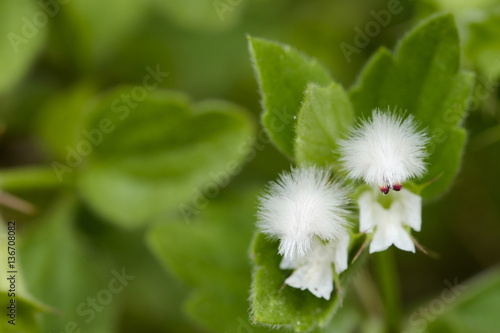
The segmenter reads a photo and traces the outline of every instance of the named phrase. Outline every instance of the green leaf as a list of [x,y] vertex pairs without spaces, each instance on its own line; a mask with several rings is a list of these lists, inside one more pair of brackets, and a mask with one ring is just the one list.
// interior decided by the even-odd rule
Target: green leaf
[[146,8],[142,1],[126,0],[111,0],[104,2],[93,0],[72,0],[64,3],[58,3],[51,9],[55,26],[52,46],[51,51],[56,58],[65,58],[69,54],[74,59],[63,59],[65,60],[74,61],[86,71],[96,65],[102,65],[140,25],[141,21],[145,16]]
[[147,234],[147,241],[151,249],[167,270],[195,289],[186,302],[186,310],[199,323],[216,332],[233,332],[240,331],[267,332],[267,330],[259,327],[250,327],[248,316],[248,292],[251,282],[251,269],[248,257],[248,245],[252,237],[255,212],[254,204],[256,196],[256,190],[246,191],[230,192],[214,201],[192,223],[188,224],[181,220],[151,227]]
[[500,34],[500,15],[498,13],[490,16],[487,20],[479,22],[470,23],[470,36],[465,51],[468,58],[472,59],[481,73],[487,75],[488,80],[492,81],[498,79],[500,76],[500,42],[498,38]]
[[[307,290],[301,290],[289,287],[283,287],[284,282],[291,272],[278,268],[282,257],[278,255],[278,241],[271,241],[264,234],[258,233],[254,239],[252,247],[252,253],[256,266],[252,289],[252,312],[254,321],[266,325],[292,328],[297,332],[305,332],[317,327],[323,327],[328,324],[339,307],[338,296],[335,289],[329,301],[315,296]],[[341,275],[341,284],[344,285],[346,281],[359,264],[363,261],[361,257]]]
[[[4,333],[17,333],[21,332],[26,333],[32,333],[39,332],[39,329],[36,318],[36,314],[41,310],[33,303],[20,297],[10,298],[7,293],[8,292],[0,291],[0,304],[2,304],[2,309],[5,313],[0,322],[0,331]],[[10,309],[5,309],[6,305],[9,306],[12,299],[15,299],[15,311],[16,313],[14,321],[15,325],[8,323],[12,320],[8,315]]]
[[315,60],[307,57],[291,47],[259,38],[248,37],[250,51],[260,88],[264,110],[262,118],[264,126],[277,146],[289,157],[293,157],[294,150],[296,119],[304,97],[304,92],[308,83],[313,82],[327,87],[331,80],[327,70]]
[[144,100],[128,104],[122,97],[131,94],[132,88],[121,87],[105,95],[90,112],[82,137],[76,148],[85,141],[92,149],[83,163],[78,182],[79,190],[92,208],[110,221],[125,227],[138,227],[163,213],[180,212],[186,219],[203,204],[199,202],[215,195],[226,186],[231,176],[236,174],[247,156],[253,141],[254,126],[246,111],[230,103],[219,101],[206,101],[192,105],[185,96],[177,93],[157,90],[148,92]]
[[[36,317],[39,312],[45,312],[50,310],[48,307],[41,304],[27,291],[24,281],[24,277],[23,270],[19,262],[14,262],[15,268],[7,267],[9,254],[7,250],[10,245],[8,239],[8,231],[15,231],[17,237],[18,223],[15,226],[7,225],[0,216],[0,248],[4,249],[0,254],[0,303],[5,310],[5,314],[0,322],[0,331],[8,333],[27,332],[25,333],[39,332],[39,328]],[[15,271],[15,287],[12,292],[11,281],[7,279],[12,275],[9,271]],[[13,311],[15,317],[10,317],[11,311]],[[12,310],[6,307],[15,306]],[[16,243],[13,247],[17,250]],[[18,251],[14,256],[18,257]],[[16,238],[17,245],[19,237]],[[9,323],[10,320],[14,323]]]
[[315,84],[309,84],[306,90],[305,98],[299,113],[297,124],[297,134],[295,146],[295,156],[298,163],[312,163],[318,165],[333,166],[337,169],[340,169],[334,154],[335,154],[337,147],[336,141],[343,136],[353,123],[354,119],[354,113],[350,102],[346,93],[342,87],[336,83],[332,83],[329,87],[321,87]]
[[369,117],[374,108],[402,110],[414,115],[422,128],[426,128],[431,138],[430,156],[427,161],[431,167],[429,171],[419,182],[423,183],[437,179],[423,190],[422,196],[428,198],[436,196],[449,187],[459,167],[464,143],[463,135],[458,135],[456,127],[460,125],[463,119],[474,80],[474,74],[459,70],[460,60],[460,52],[458,35],[452,15],[433,16],[418,26],[402,39],[394,56],[383,47],[371,59],[361,74],[357,83],[351,88],[349,96],[358,117]]
[[246,4],[242,1],[210,0],[171,0],[167,1],[157,0],[152,0],[152,4],[159,12],[163,14],[173,23],[184,29],[200,32],[218,32],[229,28],[233,26],[237,23]]
[[[494,333],[498,331],[498,309],[500,306],[500,270],[497,268],[493,268],[477,277],[464,282],[460,282],[456,279],[452,281],[447,281],[443,291],[427,304],[421,305],[412,313],[407,325],[407,332],[444,333],[460,333],[465,332],[490,333]],[[439,311],[433,311],[433,309],[439,309]]]
[[[27,286],[34,296],[38,299],[58,310],[59,314],[44,314],[40,318],[41,332],[59,332],[63,330],[71,330],[67,327],[77,327],[83,331],[100,332],[110,332],[115,324],[115,319],[118,294],[110,291],[109,282],[114,278],[113,269],[120,271],[121,267],[115,268],[103,265],[102,254],[90,251],[84,239],[75,227],[76,199],[70,194],[66,193],[62,198],[58,200],[49,212],[34,223],[21,244],[19,251],[20,259],[24,272]],[[89,299],[94,299],[96,307],[89,303]],[[106,298],[108,293],[112,298]],[[115,283],[117,289],[119,284]]]
[[79,132],[84,113],[88,107],[97,91],[89,83],[83,83],[56,95],[45,103],[40,110],[38,122],[38,130],[52,154],[58,158],[64,161],[68,155],[69,151],[75,148],[81,135]]
[[43,17],[49,19],[32,0],[20,0],[18,1],[0,1],[0,36],[0,62],[2,66],[0,77],[0,93],[6,92],[15,86],[22,78],[30,67],[35,58],[45,43],[47,34],[47,22],[43,23]]

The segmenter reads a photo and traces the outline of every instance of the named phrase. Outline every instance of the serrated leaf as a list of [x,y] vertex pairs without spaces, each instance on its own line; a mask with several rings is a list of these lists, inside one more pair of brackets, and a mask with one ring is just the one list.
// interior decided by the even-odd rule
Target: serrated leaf
[[264,111],[262,117],[263,124],[277,146],[289,157],[293,157],[294,150],[296,119],[304,97],[304,92],[308,83],[312,82],[325,86],[332,82],[326,69],[315,60],[307,57],[291,47],[259,38],[248,37],[250,52],[253,60],[262,98]]
[[176,276],[194,289],[185,306],[189,314],[198,322],[216,332],[235,332],[240,329],[256,332],[267,332],[267,329],[251,326],[248,317],[248,292],[251,282],[251,269],[248,257],[248,245],[252,237],[255,210],[254,206],[256,190],[241,193],[230,193],[212,202],[192,223],[188,224],[181,220],[151,227],[147,234],[147,241],[152,251],[168,271]]
[[345,91],[339,84],[333,83],[327,87],[321,87],[315,84],[309,84],[306,90],[304,101],[298,115],[297,128],[297,133],[295,147],[295,156],[298,163],[310,163],[318,165],[331,166],[337,169],[339,168],[335,154],[337,147],[336,141],[344,135],[353,123],[354,119],[354,113],[351,104]]
[[[199,203],[190,197],[207,197],[205,192],[222,190],[245,159],[253,139],[254,126],[246,111],[230,103],[219,101],[207,101],[192,105],[184,95],[163,91],[151,91],[143,101],[129,107],[122,99],[123,94],[130,94],[130,88],[118,88],[104,97],[91,112],[85,131],[95,133],[95,143],[80,173],[78,183],[80,192],[93,209],[112,222],[125,227],[135,227],[143,225],[161,213],[174,212],[189,216]],[[109,130],[98,133],[104,119]],[[91,139],[81,137],[82,141]]]
[[[422,196],[428,198],[436,196],[449,187],[459,167],[464,142],[463,137],[456,135],[455,127],[461,124],[467,107],[467,103],[474,81],[474,74],[459,70],[460,60],[459,40],[453,17],[449,15],[433,16],[422,23],[401,40],[395,56],[383,48],[374,55],[361,74],[358,82],[350,91],[350,98],[357,116],[369,117],[374,108],[402,110],[414,115],[421,127],[427,129],[431,137],[432,150],[427,161],[431,167],[429,171],[420,182],[424,183],[434,179],[435,181],[423,190]],[[454,143],[447,141],[456,139]],[[443,154],[444,149],[448,150]]]
[[[113,298],[118,298],[117,294],[113,294],[109,290],[110,279],[114,278],[111,268],[103,270],[103,260],[99,255],[88,250],[87,245],[75,228],[75,213],[77,205],[75,198],[70,194],[66,193],[64,197],[60,198],[50,210],[35,223],[29,234],[25,237],[19,250],[21,263],[26,276],[27,287],[34,296],[60,312],[56,314],[44,314],[40,318],[41,332],[55,332],[71,327],[94,332],[110,332],[115,325],[115,318],[117,302],[108,302],[108,297],[96,295],[99,291],[107,290]],[[94,298],[96,308],[89,303],[89,298]]]
[[39,9],[34,1],[28,0],[20,0],[16,1],[0,1],[0,36],[0,62],[2,65],[2,70],[0,76],[0,93],[4,93],[12,88],[22,79],[46,41],[47,31],[47,24],[41,24],[43,17],[49,19],[44,12]]
[[[289,275],[291,271],[281,270],[279,266],[282,257],[278,255],[278,241],[271,241],[263,233],[258,233],[254,239],[252,246],[252,253],[256,265],[252,289],[252,314],[255,322],[271,326],[276,326],[292,328],[297,332],[308,332],[318,327],[322,327],[328,324],[340,305],[336,290],[334,290],[329,301],[315,296],[307,290],[301,290],[286,286],[284,288],[284,282]],[[341,276],[342,285],[352,274],[363,260],[359,257],[355,264],[350,266]]]

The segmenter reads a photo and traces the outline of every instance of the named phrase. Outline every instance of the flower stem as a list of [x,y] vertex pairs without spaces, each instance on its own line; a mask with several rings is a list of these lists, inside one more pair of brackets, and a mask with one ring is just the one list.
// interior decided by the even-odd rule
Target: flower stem
[[35,167],[24,167],[5,169],[0,169],[0,189],[3,191],[9,191],[28,190],[39,189],[54,188],[66,185],[66,181],[60,181],[52,168],[47,166]]
[[398,275],[395,263],[393,249],[391,249],[377,253],[373,257],[375,274],[377,279],[384,303],[387,332],[392,333],[400,333],[401,317],[401,310]]

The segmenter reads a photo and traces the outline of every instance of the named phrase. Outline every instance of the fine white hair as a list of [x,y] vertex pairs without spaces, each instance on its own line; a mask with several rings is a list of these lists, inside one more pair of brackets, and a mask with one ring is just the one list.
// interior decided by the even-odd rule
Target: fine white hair
[[315,238],[317,237],[325,241],[336,241],[345,230],[348,223],[346,217],[348,213],[345,207],[348,202],[347,193],[338,182],[331,181],[329,171],[312,166],[298,168],[294,168],[289,172],[282,173],[277,181],[271,183],[266,193],[260,197],[257,225],[263,233],[280,240],[279,252],[286,260],[296,260],[303,257],[308,253]]
[[381,186],[390,186],[400,184],[411,178],[420,177],[426,172],[426,165],[424,159],[427,155],[425,147],[430,140],[424,131],[419,131],[412,115],[405,117],[389,111],[384,112],[379,109],[375,109],[372,114],[372,119],[363,120],[351,130],[347,139],[339,141],[342,157],[340,159],[349,178],[356,179],[362,179],[367,184]]

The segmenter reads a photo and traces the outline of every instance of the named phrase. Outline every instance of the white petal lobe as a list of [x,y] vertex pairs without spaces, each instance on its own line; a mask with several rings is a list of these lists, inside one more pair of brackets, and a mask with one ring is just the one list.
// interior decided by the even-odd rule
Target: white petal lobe
[[279,253],[288,259],[293,260],[304,257],[311,250],[312,241],[317,237],[325,241],[332,241],[337,239],[340,233],[344,231],[348,223],[346,218],[347,212],[344,208],[348,202],[346,192],[338,183],[330,182],[330,173],[317,167],[293,168],[290,173],[283,173],[277,181],[271,184],[267,193],[260,198],[257,224],[262,232],[272,237],[280,239]]
[[363,180],[370,185],[383,186],[400,184],[411,178],[422,176],[426,170],[426,166],[423,160],[426,156],[425,147],[429,140],[424,131],[418,131],[415,121],[411,115],[405,119],[391,112],[385,112],[377,109],[373,111],[371,119],[363,121],[352,130],[348,139],[340,142],[342,156],[341,160],[350,178]]

